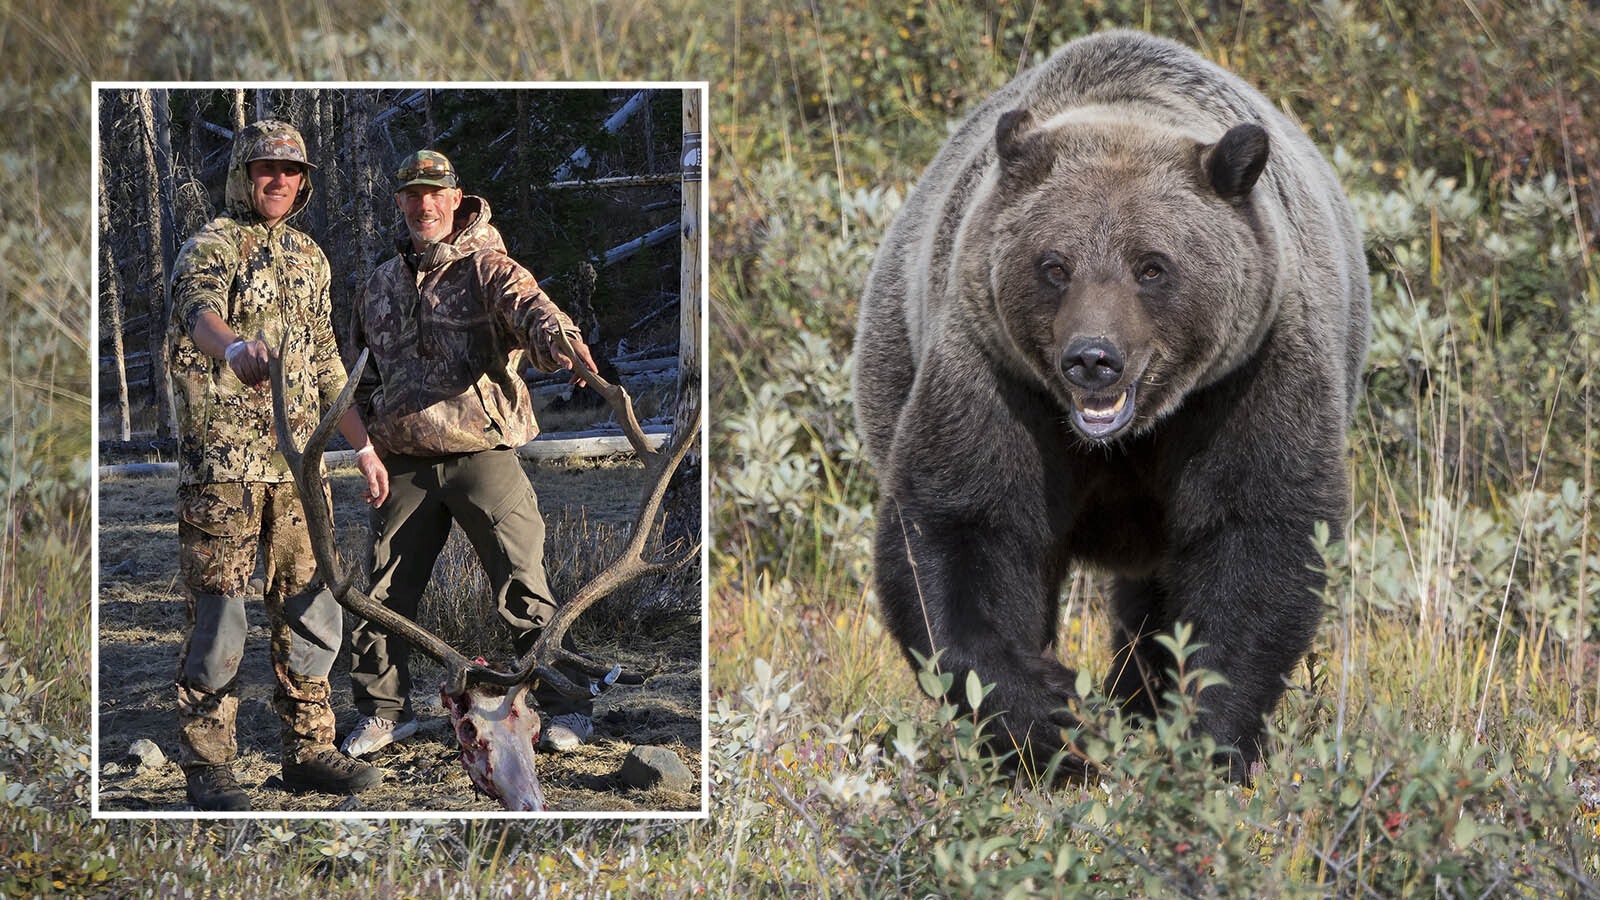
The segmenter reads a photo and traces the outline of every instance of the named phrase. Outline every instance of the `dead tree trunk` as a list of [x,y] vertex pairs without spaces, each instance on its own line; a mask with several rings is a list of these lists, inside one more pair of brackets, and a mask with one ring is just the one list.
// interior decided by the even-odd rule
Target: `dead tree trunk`
[[[353,91],[348,93],[344,123],[348,165],[344,172],[349,194],[347,202],[352,211],[352,235],[345,240],[352,260],[350,269],[358,285],[364,280],[376,260],[379,248],[374,180],[375,168],[370,137],[374,113],[372,93],[367,91]],[[341,305],[335,308],[336,325],[345,332],[341,337],[347,342],[354,292],[348,292]]]
[[[191,126],[188,130],[188,143],[185,153],[188,165],[187,180],[189,184],[197,185],[204,182],[206,157],[203,138],[207,130],[201,127],[195,127],[195,123],[202,123],[206,98],[202,91],[189,92],[190,104],[187,113]],[[186,236],[195,232],[210,218],[211,207],[204,197],[189,194],[189,201],[178,207],[181,226],[175,233],[180,236]]]
[[149,302],[150,315],[148,336],[151,355],[150,382],[156,416],[155,429],[158,438],[169,439],[176,435],[176,422],[172,403],[169,366],[170,338],[168,327],[170,319],[170,291],[164,254],[166,223],[163,218],[157,157],[158,140],[155,133],[155,116],[152,94],[149,89],[138,89],[135,96],[136,114],[140,120],[141,148],[145,187],[142,198],[147,225],[146,276],[142,292]]
[[424,130],[423,134],[425,146],[431,147],[438,138],[438,128],[434,117],[433,94],[431,90],[423,91],[423,118]]
[[359,257],[356,270],[363,276],[372,268],[380,251],[378,220],[379,208],[377,199],[382,192],[378,182],[386,181],[378,171],[369,138],[369,127],[371,107],[370,97],[362,100],[362,113],[355,124],[361,136],[361,153],[356,159],[356,171],[359,179],[355,186],[357,205],[356,231]]
[[99,264],[101,269],[102,311],[112,340],[112,362],[117,392],[118,435],[120,440],[127,441],[131,438],[130,407],[123,336],[120,277],[111,248],[108,183],[106,156],[101,155],[98,191]]
[[[701,373],[700,360],[701,287],[700,260],[702,242],[700,214],[701,174],[700,134],[701,124],[700,93],[690,88],[682,93],[682,178],[680,208],[680,317],[678,387],[674,423],[674,441],[688,440],[685,430],[699,427]],[[664,544],[679,541],[692,545],[700,540],[703,512],[700,489],[704,454],[685,461],[666,496],[662,536]],[[701,602],[702,573],[698,567],[686,567],[670,575],[646,606],[672,614],[703,614]]]
[[644,163],[644,172],[653,174],[659,171],[657,167],[655,133],[653,121],[653,103],[646,102],[642,111],[644,120],[643,129],[645,158]]
[[169,265],[175,260],[178,247],[176,235],[178,218],[176,213],[174,175],[174,161],[171,144],[171,116],[169,91],[162,89],[151,92],[153,120],[153,134],[155,145],[155,162],[159,176],[160,199],[163,227],[161,231],[161,249],[163,261]]
[[378,252],[377,227],[378,167],[374,158],[371,137],[373,110],[373,99],[371,93],[357,91],[357,101],[346,122],[353,140],[352,161],[356,180],[352,186],[356,202],[356,233],[359,248],[358,271],[365,273],[372,265]]
[[[646,105],[651,91],[639,91],[630,97],[617,112],[613,113],[602,125],[606,132],[616,134],[630,118]],[[588,147],[580,147],[557,169],[552,180],[558,182],[570,180],[588,169],[593,161]]]
[[532,174],[530,159],[532,140],[528,93],[524,91],[516,91],[516,124],[515,131],[517,167],[516,172],[517,210],[522,222],[530,221],[533,217],[531,184]]
[[372,113],[370,96],[364,91],[355,91],[349,96],[345,120],[345,129],[348,151],[353,229],[356,242],[356,269],[362,273],[372,264],[376,244],[373,239],[374,219],[371,178],[372,158],[370,136]]
[[[333,272],[330,291],[333,309],[333,329],[342,354],[349,345],[349,312],[353,303],[351,282],[363,276],[361,271],[352,271],[343,211],[348,180],[342,166],[319,162],[341,159],[343,134],[338,125],[341,118],[336,107],[341,98],[337,90],[319,90],[316,118],[319,135],[317,149],[319,168],[313,175],[313,204],[322,212],[318,218],[318,229],[313,235],[329,257]],[[354,360],[345,358],[347,365]]]
[[291,120],[300,131],[307,147],[308,158],[315,164],[322,164],[319,169],[311,174],[312,193],[310,202],[304,213],[302,228],[310,232],[326,252],[328,248],[324,242],[327,234],[327,209],[325,161],[330,158],[323,148],[325,138],[322,125],[320,95],[322,90],[316,89],[290,91],[291,97],[295,98],[296,118]]
[[687,89],[683,91],[682,122],[683,146],[682,158],[683,178],[681,193],[680,318],[678,392],[676,422],[685,423],[694,417],[684,414],[699,407],[701,379],[700,360],[701,305],[700,298],[702,287],[700,265],[702,230],[699,216],[700,208],[702,165],[700,92],[694,89]]
[[[309,94],[315,92],[298,89],[289,89],[284,91],[284,111],[280,117],[293,125],[302,132],[304,138],[307,128],[305,109]],[[314,103],[314,97],[309,99]]]

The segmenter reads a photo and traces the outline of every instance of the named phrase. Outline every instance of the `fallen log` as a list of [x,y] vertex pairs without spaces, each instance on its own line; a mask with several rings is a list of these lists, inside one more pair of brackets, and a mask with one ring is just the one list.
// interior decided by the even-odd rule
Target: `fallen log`
[[[597,458],[631,451],[628,439],[617,430],[598,429],[582,432],[565,432],[542,435],[517,449],[519,458],[537,460],[556,460],[572,458]],[[98,467],[98,477],[143,477],[176,475],[177,462],[153,462],[107,465]],[[323,459],[330,469],[354,467],[355,452],[351,450],[326,452]],[[652,448],[658,448],[670,438],[671,428],[668,424],[643,427],[645,438]]]
[[[618,431],[593,431],[554,435],[549,439],[540,438],[523,445],[517,451],[519,458],[547,460],[571,458],[594,458],[630,452],[631,448],[628,438]],[[643,430],[647,443],[657,451],[670,438],[671,426],[644,426]]]

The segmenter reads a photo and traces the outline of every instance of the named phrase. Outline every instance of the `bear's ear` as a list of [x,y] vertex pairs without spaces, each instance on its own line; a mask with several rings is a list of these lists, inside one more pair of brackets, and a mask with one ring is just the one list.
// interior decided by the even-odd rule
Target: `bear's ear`
[[1041,174],[1040,160],[1045,157],[1042,151],[1043,137],[1035,126],[1035,120],[1030,110],[1025,107],[1004,112],[997,121],[995,135],[995,145],[1003,170],[1010,175],[1031,179]]
[[1231,201],[1243,198],[1251,191],[1263,170],[1269,156],[1269,139],[1265,130],[1254,123],[1243,123],[1230,128],[1217,143],[1202,149],[1201,163],[1204,173],[1214,190],[1223,198]]

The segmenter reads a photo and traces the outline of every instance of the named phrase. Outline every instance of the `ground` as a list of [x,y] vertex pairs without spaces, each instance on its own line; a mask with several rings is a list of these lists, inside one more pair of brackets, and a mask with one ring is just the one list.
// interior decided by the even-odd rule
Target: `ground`
[[[177,765],[174,676],[186,621],[182,591],[176,580],[175,475],[148,477],[107,477],[99,483],[97,646],[99,674],[98,719],[99,808],[103,811],[187,811],[183,776]],[[539,779],[551,811],[696,811],[702,808],[698,783],[690,792],[630,789],[617,777],[626,753],[635,745],[656,744],[673,750],[693,772],[701,771],[703,756],[699,616],[628,623],[603,601],[587,613],[588,618],[612,617],[603,623],[580,620],[575,629],[584,652],[651,675],[642,687],[615,687],[596,702],[594,737],[572,754],[539,753]],[[356,797],[288,793],[281,786],[278,721],[269,704],[272,690],[265,614],[259,601],[249,604],[251,630],[240,678],[239,758],[234,769],[255,810],[476,812],[500,810],[497,802],[476,792],[460,765],[455,739],[437,694],[444,670],[425,657],[413,656],[414,702],[423,721],[419,734],[370,757],[386,774],[383,784]],[[642,467],[635,465],[541,465],[531,473],[551,535],[547,559],[554,589],[560,595],[571,550],[560,545],[576,531],[631,523],[643,481]],[[332,474],[339,541],[346,559],[360,560],[367,520],[353,469]],[[353,727],[357,714],[351,703],[347,658],[343,653],[332,674],[339,740]],[[129,746],[141,737],[154,741],[169,758],[164,765],[141,770],[125,761]],[[498,627],[489,647],[456,646],[470,656],[508,646]],[[475,564],[470,552],[447,551],[439,566]],[[608,641],[612,620],[622,634]]]

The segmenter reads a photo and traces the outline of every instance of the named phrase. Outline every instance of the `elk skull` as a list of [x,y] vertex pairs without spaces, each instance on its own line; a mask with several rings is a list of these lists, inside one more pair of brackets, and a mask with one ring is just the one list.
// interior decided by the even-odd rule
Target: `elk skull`
[[452,694],[447,687],[440,692],[461,749],[461,762],[475,786],[486,795],[498,798],[507,809],[515,811],[543,811],[546,805],[535,770],[535,749],[541,733],[542,721],[538,712],[527,704],[529,685],[525,682],[498,691],[485,685],[474,685],[462,693]]

